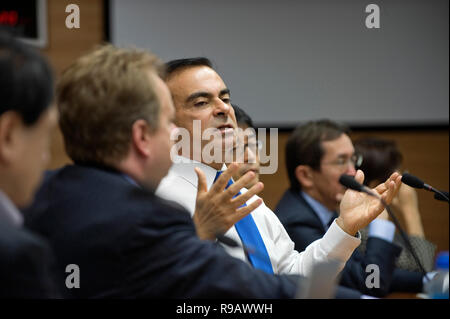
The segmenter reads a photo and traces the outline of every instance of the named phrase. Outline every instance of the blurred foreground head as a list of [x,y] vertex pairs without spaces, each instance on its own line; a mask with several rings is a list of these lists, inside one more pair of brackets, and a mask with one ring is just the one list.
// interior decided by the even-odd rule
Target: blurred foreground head
[[64,71],[57,87],[57,103],[60,114],[59,123],[63,134],[66,152],[75,163],[92,165],[113,167],[131,176],[140,184],[154,188],[166,174],[171,165],[170,154],[170,133],[173,128],[174,109],[168,88],[161,79],[164,74],[164,65],[155,55],[142,50],[117,48],[111,45],[104,45],[78,59]]
[[40,182],[42,174],[49,160],[50,135],[56,120],[56,111],[54,107],[50,107],[53,97],[53,77],[51,69],[46,60],[35,50],[0,28],[0,94],[1,98],[0,107],[0,190],[4,193],[18,206],[25,206],[30,202]]

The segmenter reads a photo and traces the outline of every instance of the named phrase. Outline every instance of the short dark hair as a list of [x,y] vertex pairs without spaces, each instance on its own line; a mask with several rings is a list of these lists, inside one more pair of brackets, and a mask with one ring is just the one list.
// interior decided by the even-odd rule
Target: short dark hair
[[238,126],[239,124],[243,124],[251,128],[255,129],[253,122],[249,115],[242,109],[237,105],[232,103],[233,104],[231,104],[234,110]]
[[212,63],[208,58],[204,57],[195,57],[193,58],[189,58],[179,59],[173,60],[166,62],[166,79],[170,77],[174,72],[188,67],[202,66],[206,66],[212,69],[213,69],[213,67]]
[[7,111],[13,111],[18,113],[22,118],[25,125],[31,125],[35,124],[42,114],[50,105],[54,95],[53,78],[52,70],[44,57],[33,48],[25,44],[5,30],[0,29],[0,95],[3,99],[0,103],[0,116]]
[[374,137],[364,137],[356,140],[354,143],[355,151],[362,155],[363,159],[360,169],[363,170],[365,177],[364,184],[367,185],[374,181],[381,182],[385,180],[397,169],[399,169],[402,163],[403,157],[399,150],[397,148],[395,141],[391,140]]
[[320,163],[324,153],[321,142],[334,140],[338,138],[343,134],[348,134],[349,130],[347,126],[324,118],[323,120],[311,121],[297,127],[293,132],[289,138],[285,150],[286,166],[291,188],[295,190],[301,190],[301,186],[296,177],[295,171],[298,165],[307,165],[316,170],[320,170]]

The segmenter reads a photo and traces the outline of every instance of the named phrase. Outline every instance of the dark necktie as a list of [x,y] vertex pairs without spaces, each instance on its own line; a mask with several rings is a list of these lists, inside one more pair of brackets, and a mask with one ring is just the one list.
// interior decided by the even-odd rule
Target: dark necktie
[[[250,247],[254,249],[254,253],[250,252],[248,255],[249,259],[254,268],[260,269],[266,272],[266,273],[273,274],[273,270],[271,264],[270,259],[263,241],[261,236],[252,216],[250,214],[243,218],[234,225],[242,242],[243,242],[244,246]],[[232,178],[227,183],[226,189],[233,184]],[[223,171],[218,171],[215,178],[214,183],[222,172]],[[239,191],[234,197],[241,195]],[[245,202],[241,207],[246,206]]]

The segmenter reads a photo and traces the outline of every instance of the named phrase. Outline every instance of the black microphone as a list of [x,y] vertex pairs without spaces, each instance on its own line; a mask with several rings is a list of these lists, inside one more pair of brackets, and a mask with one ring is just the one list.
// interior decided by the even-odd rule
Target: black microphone
[[340,176],[339,181],[341,185],[345,186],[345,187],[359,192],[363,192],[366,193],[371,196],[377,197],[369,188],[359,183],[355,180],[353,176],[344,174]]
[[233,248],[240,247],[242,248],[245,254],[250,255],[261,256],[262,253],[257,250],[252,246],[246,245],[240,245],[238,242],[231,238],[223,234],[217,233],[216,236],[217,241],[225,245]]
[[438,192],[440,193],[435,193],[434,196],[435,199],[442,201],[448,201],[449,196],[449,192],[443,191]]
[[432,187],[429,185],[424,183],[422,180],[415,176],[408,173],[404,173],[402,176],[402,182],[414,188],[422,189],[431,190]]
[[389,206],[382,198],[376,195],[372,190],[356,181],[353,176],[343,174],[340,176],[339,181],[342,185],[353,190],[366,193],[370,195],[379,199],[392,219],[402,238],[407,248],[415,260],[415,261],[423,273],[423,274],[428,282],[429,279],[426,272],[415,251],[412,246],[408,237],[404,231],[401,227],[398,220],[391,210]]
[[240,245],[233,239],[222,234],[217,234],[216,236],[217,240],[227,246],[232,247],[239,247]]
[[448,193],[442,192],[427,184],[417,177],[408,173],[404,173],[402,176],[402,182],[411,187],[419,189],[424,189],[431,192],[434,192],[435,194],[434,198],[440,200],[444,201],[449,202],[449,198]]

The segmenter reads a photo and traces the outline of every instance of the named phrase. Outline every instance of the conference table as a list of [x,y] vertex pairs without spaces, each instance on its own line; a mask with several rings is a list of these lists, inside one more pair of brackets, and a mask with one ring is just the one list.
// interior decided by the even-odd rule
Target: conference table
[[404,292],[393,292],[395,293],[391,293],[384,298],[387,299],[426,299],[422,297],[421,294],[416,293]]

